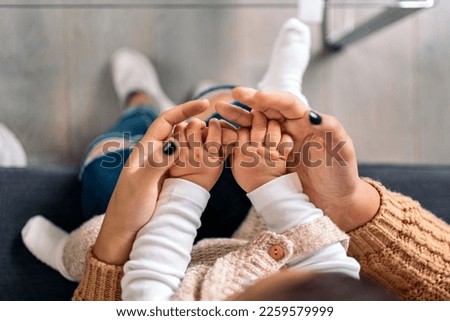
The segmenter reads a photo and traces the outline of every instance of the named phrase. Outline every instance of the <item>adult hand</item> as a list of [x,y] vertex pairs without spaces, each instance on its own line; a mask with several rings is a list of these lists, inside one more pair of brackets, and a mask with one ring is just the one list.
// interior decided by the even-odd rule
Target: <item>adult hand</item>
[[[310,114],[310,108],[301,102],[298,98],[287,92],[261,92],[253,89],[240,87],[232,91],[233,99],[265,114],[267,118],[279,121],[283,131],[290,135],[294,141],[294,147],[289,164],[290,170],[297,172],[302,184],[304,191],[315,205],[320,208],[344,231],[350,231],[370,221],[377,212],[380,204],[380,197],[378,193],[372,186],[361,179],[358,174],[357,164],[353,142],[339,122],[334,117],[325,115],[313,117],[317,114]],[[245,127],[252,126],[252,114],[244,110],[225,103],[218,103],[215,108],[222,116],[233,122]]]
[[177,157],[179,148],[172,149],[173,153],[164,153],[162,149],[167,148],[167,141],[172,141],[171,144],[178,145],[171,136],[175,126],[185,120],[206,110],[209,104],[208,100],[197,100],[188,102],[163,113],[153,122],[140,142],[136,145],[123,168],[109,203],[104,220],[93,250],[94,256],[101,261],[109,264],[122,265],[127,261],[130,252],[137,232],[149,221],[153,214],[159,193],[160,183]]

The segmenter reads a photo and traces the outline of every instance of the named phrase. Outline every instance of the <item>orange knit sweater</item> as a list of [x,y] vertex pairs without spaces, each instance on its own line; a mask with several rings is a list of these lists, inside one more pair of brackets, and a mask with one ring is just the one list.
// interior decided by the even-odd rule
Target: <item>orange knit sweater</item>
[[[411,300],[450,300],[450,226],[422,208],[420,204],[405,196],[387,190],[380,184],[370,180],[366,180],[377,189],[381,197],[381,206],[376,216],[369,222],[363,226],[349,233],[350,237],[349,255],[357,259],[361,265],[362,274],[370,277],[396,294],[401,298]],[[89,252],[87,257],[83,276],[73,298],[75,300],[120,300],[121,296],[120,282],[123,275],[123,267],[108,265],[99,261]],[[217,253],[244,248],[248,242],[231,238],[230,240],[210,241],[216,248]],[[238,232],[236,236],[247,239],[255,234],[260,232],[265,227],[259,220],[249,220]],[[202,257],[201,253],[193,253],[193,257]],[[209,245],[204,242],[203,247]]]
[[431,213],[421,207],[419,203],[406,196],[386,190],[381,184],[370,182],[378,191],[381,197],[381,206],[377,215],[369,222],[363,226],[349,233],[351,239],[348,253],[361,263],[362,272],[395,293],[404,300],[450,300],[450,226]]

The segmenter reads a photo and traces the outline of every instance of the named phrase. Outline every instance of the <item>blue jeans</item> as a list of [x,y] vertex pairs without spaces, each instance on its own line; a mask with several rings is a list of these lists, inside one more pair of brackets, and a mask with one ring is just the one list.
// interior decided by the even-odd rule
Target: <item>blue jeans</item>
[[[251,204],[245,193],[236,182],[231,172],[230,164],[226,161],[225,167],[218,181],[210,192],[211,197],[201,218],[202,225],[197,234],[197,240],[210,237],[230,237],[245,218],[250,208]],[[84,216],[86,220],[94,216],[105,212],[123,166],[127,160],[132,150],[132,146],[119,151],[103,153],[98,157],[83,164],[80,174],[82,189],[82,205]],[[86,155],[100,142],[111,139],[124,139],[132,145],[142,138],[150,124],[157,118],[158,114],[155,109],[150,106],[138,106],[124,112],[118,121],[109,131],[95,139],[89,146]]]
[[105,133],[94,139],[87,149],[80,173],[80,177],[82,186],[82,202],[83,213],[86,219],[88,219],[95,215],[101,214],[105,212],[123,166],[131,153],[132,147],[123,149],[118,151],[107,152],[96,158],[87,162],[86,157],[96,145],[103,141],[114,139],[124,139],[132,144],[137,142],[142,138],[150,124],[158,117],[157,111],[150,106],[143,105],[126,110],[121,116],[116,124],[109,130]]

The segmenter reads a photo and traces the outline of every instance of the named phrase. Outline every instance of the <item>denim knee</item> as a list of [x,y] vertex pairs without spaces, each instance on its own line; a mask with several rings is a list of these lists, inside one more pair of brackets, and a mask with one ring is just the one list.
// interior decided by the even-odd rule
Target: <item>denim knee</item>
[[82,193],[81,192],[83,214],[86,220],[92,217],[92,216],[105,213],[111,197],[123,167],[131,152],[131,148],[128,149],[120,150],[103,155],[90,162],[84,169],[81,175]]

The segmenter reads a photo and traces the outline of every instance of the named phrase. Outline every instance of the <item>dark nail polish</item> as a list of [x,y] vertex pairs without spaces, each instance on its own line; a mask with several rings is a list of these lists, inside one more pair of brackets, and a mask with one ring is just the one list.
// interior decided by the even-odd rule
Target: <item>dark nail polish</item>
[[168,141],[163,147],[163,153],[167,155],[172,155],[176,150],[176,144],[172,141]]
[[311,124],[316,125],[320,125],[322,123],[322,119],[320,115],[313,111],[310,111],[309,114],[309,119],[311,123]]

